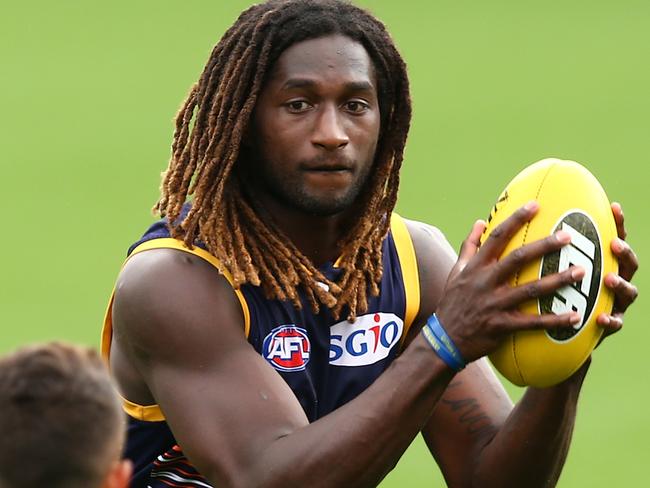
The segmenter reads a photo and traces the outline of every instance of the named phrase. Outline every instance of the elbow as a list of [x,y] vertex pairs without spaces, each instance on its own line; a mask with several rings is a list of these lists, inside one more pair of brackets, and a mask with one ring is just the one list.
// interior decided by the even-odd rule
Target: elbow
[[192,459],[191,462],[202,476],[213,486],[221,488],[246,488],[256,486],[260,486],[250,480],[251,465],[245,467],[236,462],[225,462],[223,458],[217,459],[204,457],[201,459]]
[[286,483],[275,483],[269,478],[270,472],[266,472],[256,463],[247,463],[246,465],[236,464],[231,464],[225,465],[222,458],[221,460],[213,460],[201,463],[197,468],[202,474],[213,486],[221,488],[269,488],[278,485],[286,488]]

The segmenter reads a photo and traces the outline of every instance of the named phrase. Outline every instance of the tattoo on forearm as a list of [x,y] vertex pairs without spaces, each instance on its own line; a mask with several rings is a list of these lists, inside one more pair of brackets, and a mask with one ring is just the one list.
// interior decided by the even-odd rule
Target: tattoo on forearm
[[[471,435],[479,437],[485,437],[494,435],[497,430],[487,415],[482,409],[476,398],[443,398],[441,400],[443,404],[449,406],[453,412],[457,412],[461,423],[467,426],[466,432]],[[461,381],[456,381],[449,385],[448,390],[461,385]]]

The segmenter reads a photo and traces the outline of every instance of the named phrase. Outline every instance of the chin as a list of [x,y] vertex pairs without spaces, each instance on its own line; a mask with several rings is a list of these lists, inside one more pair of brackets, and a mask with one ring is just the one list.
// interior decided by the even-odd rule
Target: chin
[[320,217],[327,217],[336,215],[346,210],[351,207],[351,204],[338,204],[330,202],[325,202],[317,204],[301,205],[301,210],[312,215]]
[[347,193],[343,195],[329,195],[325,196],[301,195],[301,198],[295,199],[290,203],[295,207],[306,213],[316,216],[323,217],[333,216],[351,208],[354,204],[356,200],[356,194]]

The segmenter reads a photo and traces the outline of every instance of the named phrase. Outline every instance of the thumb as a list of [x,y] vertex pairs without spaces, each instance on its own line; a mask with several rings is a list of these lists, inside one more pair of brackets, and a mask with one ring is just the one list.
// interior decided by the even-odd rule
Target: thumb
[[461,272],[467,264],[477,253],[480,246],[480,239],[486,227],[485,221],[481,220],[477,220],[474,224],[468,236],[463,243],[460,250],[458,260],[453,270],[457,273]]

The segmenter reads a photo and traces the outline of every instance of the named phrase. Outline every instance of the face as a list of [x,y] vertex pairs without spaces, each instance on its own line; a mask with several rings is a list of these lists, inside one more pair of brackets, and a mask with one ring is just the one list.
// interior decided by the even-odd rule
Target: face
[[316,215],[334,215],[351,206],[363,188],[373,164],[380,127],[380,116],[374,67],[364,47],[346,36],[335,35],[305,41],[292,45],[279,57],[260,95],[253,116],[251,145],[255,148],[251,175],[263,195],[295,210]]

